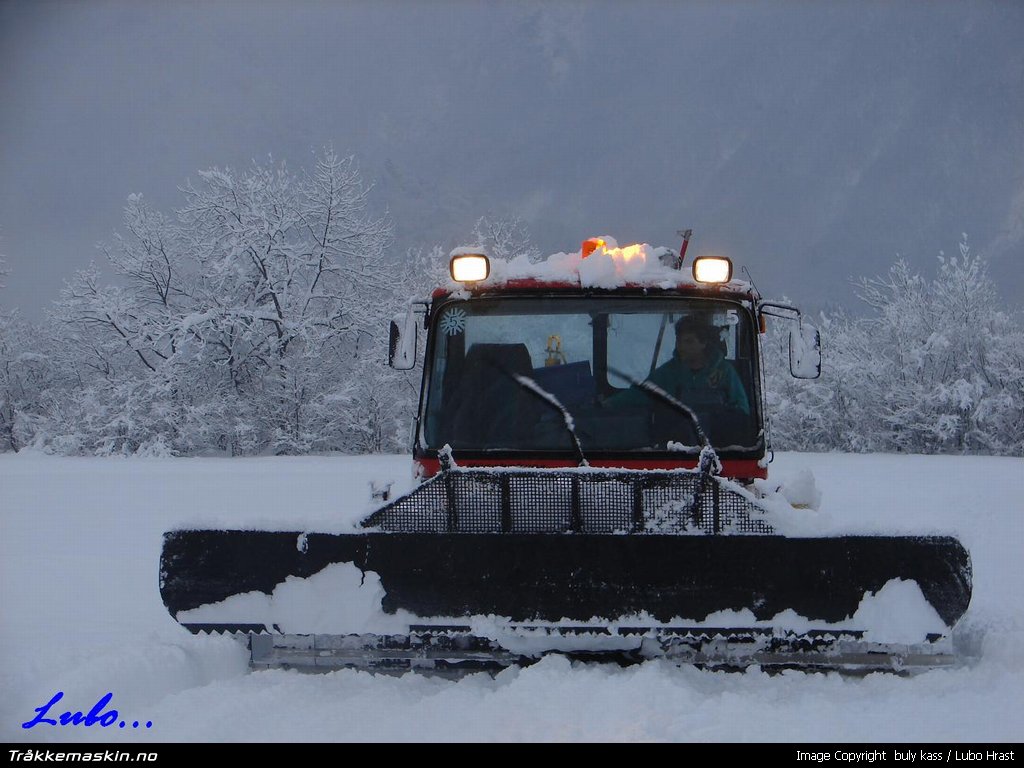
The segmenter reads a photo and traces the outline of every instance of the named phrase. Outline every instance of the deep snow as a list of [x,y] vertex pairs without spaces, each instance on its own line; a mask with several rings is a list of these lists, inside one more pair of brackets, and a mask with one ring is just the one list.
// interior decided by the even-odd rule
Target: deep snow
[[[279,671],[249,673],[243,651],[231,639],[189,636],[164,611],[156,585],[161,532],[189,521],[226,520],[240,525],[292,516],[297,528],[348,524],[370,508],[369,481],[394,479],[396,492],[411,484],[410,461],[405,456],[230,459],[122,459],[60,458],[26,453],[0,456],[0,710],[0,738],[7,740],[419,740],[1016,740],[1024,730],[1024,570],[1021,565],[1024,459],[780,453],[771,469],[772,479],[805,483],[808,469],[822,493],[821,512],[851,531],[953,532],[970,549],[974,567],[974,598],[960,629],[979,639],[983,656],[969,666],[903,678],[877,674],[860,679],[818,674],[712,673],[655,662],[628,669],[574,665],[552,657],[530,668],[451,681],[411,676],[392,678],[351,671],[312,676]],[[50,716],[68,709],[86,711],[107,691],[128,728],[19,726],[59,690],[66,694]],[[154,723],[150,730],[130,728],[133,720]]]

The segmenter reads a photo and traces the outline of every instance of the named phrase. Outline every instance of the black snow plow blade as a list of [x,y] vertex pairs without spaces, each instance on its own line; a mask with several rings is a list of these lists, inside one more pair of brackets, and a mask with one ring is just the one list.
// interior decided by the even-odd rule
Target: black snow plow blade
[[421,617],[503,616],[519,622],[610,619],[645,613],[661,623],[683,618],[699,621],[718,611],[748,609],[758,619],[769,619],[789,608],[808,619],[834,623],[853,615],[867,592],[876,592],[892,579],[914,580],[946,625],[951,627],[967,608],[970,596],[969,561],[956,539],[938,537],[904,538],[856,537],[794,539],[772,536],[720,537],[508,534],[501,536],[478,534],[451,535],[423,533],[307,534],[303,553],[296,545],[301,533],[226,531],[178,531],[165,534],[161,590],[164,602],[172,615],[254,590],[268,594],[289,576],[308,577],[335,563],[352,563],[361,571],[379,574],[385,593],[381,606],[386,614],[404,610]]
[[[517,652],[451,628],[472,617],[491,616],[522,628],[539,624],[557,635],[580,623],[586,632],[601,631],[600,623],[654,632],[660,656],[701,658],[707,647],[678,640],[707,634],[711,645],[769,635],[777,640],[748,647],[747,659],[788,657],[804,649],[809,659],[824,646],[806,644],[807,633],[786,644],[770,628],[679,629],[684,622],[698,623],[721,611],[748,611],[756,621],[767,621],[788,610],[812,622],[835,624],[852,618],[863,600],[894,580],[913,581],[946,628],[951,628],[967,609],[971,594],[970,556],[955,538],[936,536],[850,536],[799,538],[777,535],[753,500],[717,479],[693,472],[454,471],[444,473],[374,513],[364,523],[365,531],[348,534],[201,530],[173,531],[165,534],[159,588],[168,611],[192,631],[266,632],[296,637],[318,631],[298,626],[277,626],[259,615],[237,615],[216,621],[216,604],[246,592],[269,595],[289,577],[309,578],[338,563],[380,577],[382,614],[412,614],[440,637],[454,637],[490,659],[511,659]],[[421,628],[390,644],[412,643],[417,653],[383,655],[410,664],[432,631]],[[826,633],[834,644],[859,639],[859,629],[846,623],[844,629]],[[327,649],[312,650],[315,642],[338,645],[339,639],[308,640],[310,655],[330,658]],[[253,642],[254,663],[258,646],[273,658],[273,641]],[[381,643],[359,640],[366,656],[374,656]],[[206,605],[199,619],[185,614]],[[351,639],[340,656],[352,655]]]

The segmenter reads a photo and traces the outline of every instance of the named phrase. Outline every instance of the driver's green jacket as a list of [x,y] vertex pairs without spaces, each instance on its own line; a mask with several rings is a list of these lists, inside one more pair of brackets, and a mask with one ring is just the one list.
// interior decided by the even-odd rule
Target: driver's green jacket
[[[674,356],[655,371],[647,380],[687,405],[705,404],[711,401],[719,402],[729,408],[750,414],[750,406],[746,391],[739,376],[731,364],[719,353],[702,368],[694,370]],[[633,387],[608,399],[608,403],[615,406],[643,405],[651,402],[651,396],[638,387]]]

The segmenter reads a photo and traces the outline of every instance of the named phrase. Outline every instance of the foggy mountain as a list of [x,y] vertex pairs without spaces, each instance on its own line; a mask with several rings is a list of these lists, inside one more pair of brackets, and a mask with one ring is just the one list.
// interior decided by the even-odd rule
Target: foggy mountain
[[225,3],[210,5],[6,4],[0,14],[0,247],[12,269],[4,302],[31,313],[56,296],[60,280],[98,256],[93,244],[112,237],[128,193],[139,192],[168,212],[182,201],[176,189],[198,170],[214,165],[243,166],[271,155],[297,169],[325,144],[358,157],[378,210],[388,209],[396,225],[396,254],[414,246],[461,244],[479,215],[520,216],[543,252],[575,250],[584,237],[607,233],[621,241],[676,245],[676,228],[695,227],[694,250],[723,252],[749,268],[762,291],[813,306],[853,303],[849,277],[882,273],[899,253],[930,275],[940,249],[952,254],[965,230],[974,249],[986,253],[1005,300],[1019,307],[1024,280],[1024,7],[1002,3],[674,4],[414,4],[397,3],[336,5]]

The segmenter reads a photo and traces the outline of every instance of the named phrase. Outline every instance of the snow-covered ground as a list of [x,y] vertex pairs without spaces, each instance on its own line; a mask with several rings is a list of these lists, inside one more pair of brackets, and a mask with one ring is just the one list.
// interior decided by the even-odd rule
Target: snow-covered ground
[[[910,678],[874,674],[862,679],[820,674],[711,673],[654,661],[629,669],[574,665],[554,657],[529,668],[450,681],[408,675],[397,679],[351,671],[312,676],[279,671],[249,673],[244,652],[232,639],[190,636],[165,613],[156,584],[162,531],[205,520],[244,526],[291,517],[297,528],[338,525],[370,509],[369,481],[393,479],[398,491],[410,484],[410,460],[404,456],[231,459],[119,459],[58,458],[25,452],[0,456],[0,731],[2,740],[244,741],[263,740],[818,740],[887,741],[1018,740],[1024,728],[1024,610],[1024,459],[781,453],[770,471],[776,481],[810,469],[822,494],[821,511],[846,531],[954,532],[971,552],[974,569],[974,599],[961,627],[981,637],[981,660],[963,668],[929,672]],[[48,714],[90,709],[107,691],[127,728],[20,726],[60,690],[65,696]]]

